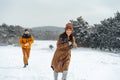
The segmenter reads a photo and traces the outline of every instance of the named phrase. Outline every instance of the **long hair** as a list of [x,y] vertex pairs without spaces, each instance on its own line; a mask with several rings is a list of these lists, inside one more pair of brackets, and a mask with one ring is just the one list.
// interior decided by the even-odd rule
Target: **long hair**
[[[68,38],[67,34],[65,33],[67,32],[63,32],[60,36],[60,38]],[[71,35],[69,37],[69,41],[73,42],[74,41],[73,38],[73,33],[71,33]]]
[[[67,23],[65,29],[65,34],[66,32],[66,30],[69,29],[72,31],[71,36],[70,34],[69,39],[72,43],[73,41],[73,24],[71,23]],[[67,35],[68,34],[66,34],[66,35]]]
[[66,35],[66,30],[70,29],[72,32],[70,36],[69,37],[69,41],[73,42],[73,27],[72,23],[67,23],[65,29],[65,31],[59,36],[62,38],[68,38],[67,33]]
[[[67,38],[68,40],[68,37],[66,33],[67,32],[63,32],[60,36],[60,38],[64,38],[63,39]],[[73,35],[73,33],[71,33],[71,35],[69,37],[69,41],[74,42]]]

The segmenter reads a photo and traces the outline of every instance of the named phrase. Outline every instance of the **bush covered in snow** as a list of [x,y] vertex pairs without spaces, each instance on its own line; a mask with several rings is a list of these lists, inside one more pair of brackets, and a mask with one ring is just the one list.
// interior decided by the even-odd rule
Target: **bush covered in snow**
[[103,22],[102,20],[100,24],[94,24],[94,26],[90,26],[82,17],[78,17],[77,20],[69,20],[73,23],[74,29],[74,33],[78,46],[87,47],[98,48],[102,50],[105,49],[110,50],[108,51],[119,50],[120,48],[120,13],[118,12],[116,12],[114,16],[115,17],[111,17],[103,20]]

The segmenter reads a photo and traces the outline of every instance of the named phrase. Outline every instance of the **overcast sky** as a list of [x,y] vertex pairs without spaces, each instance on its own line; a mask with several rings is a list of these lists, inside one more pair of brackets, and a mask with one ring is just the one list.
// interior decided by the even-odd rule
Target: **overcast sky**
[[102,20],[106,18],[108,18],[114,16],[114,12],[115,13],[118,11],[120,11],[120,0],[0,0],[0,25],[3,23],[5,23],[9,25],[20,25],[24,27],[33,27],[42,26],[46,26],[50,25],[51,26],[55,26],[64,27],[64,25],[72,19],[74,20],[78,17],[81,16],[91,25],[95,23],[99,23]]

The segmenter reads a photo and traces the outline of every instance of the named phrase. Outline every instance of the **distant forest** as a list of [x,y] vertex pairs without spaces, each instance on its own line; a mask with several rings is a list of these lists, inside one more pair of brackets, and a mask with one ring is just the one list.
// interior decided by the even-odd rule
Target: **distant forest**
[[[102,50],[115,51],[119,51],[120,49],[120,12],[117,11],[114,15],[114,17],[112,17],[105,19],[101,21],[100,20],[100,24],[89,25],[89,23],[88,22],[84,20],[82,16],[79,17],[75,20],[70,20],[70,21],[73,25],[74,30],[74,34],[78,47],[84,47],[97,48]],[[0,26],[0,45],[4,45],[13,44],[19,43],[19,36],[23,34],[23,32],[24,28],[18,25],[14,26],[15,25],[8,25],[4,23],[1,25]],[[30,31],[32,35],[33,35],[36,40],[55,40],[57,39],[59,34],[61,34],[64,30],[64,28],[60,28],[52,26],[48,26],[46,27],[42,27],[30,28]]]
[[[1,25],[0,26],[0,45],[9,45],[13,44],[18,45],[19,43],[19,38],[23,33],[25,28],[22,27],[18,25],[13,26],[15,25],[8,25],[4,23]],[[41,27],[29,28],[30,34],[32,34],[33,35],[35,40],[56,40],[58,38],[59,34],[61,34],[64,30],[64,28],[57,27],[53,26],[43,26],[45,27]]]

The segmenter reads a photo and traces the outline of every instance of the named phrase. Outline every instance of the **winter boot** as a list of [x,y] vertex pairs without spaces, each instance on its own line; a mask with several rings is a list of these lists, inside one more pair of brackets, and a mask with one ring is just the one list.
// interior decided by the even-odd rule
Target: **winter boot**
[[62,76],[62,80],[67,80],[67,75],[68,71],[63,71]]
[[26,65],[28,66],[28,62]]
[[26,68],[27,66],[27,64],[24,64],[23,68]]
[[54,80],[58,80],[58,73],[54,71]]

